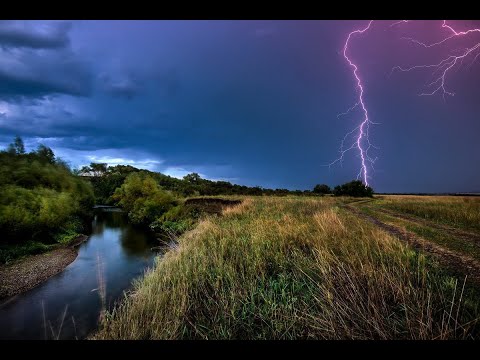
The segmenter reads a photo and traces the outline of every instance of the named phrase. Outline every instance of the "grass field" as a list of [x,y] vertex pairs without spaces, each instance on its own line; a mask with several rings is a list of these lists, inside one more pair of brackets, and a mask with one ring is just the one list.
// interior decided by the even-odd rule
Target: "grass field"
[[432,221],[441,224],[449,225],[455,227],[478,232],[480,235],[480,197],[448,196],[421,196],[391,195],[380,197],[378,204],[387,209],[402,213],[413,215],[423,219]]
[[384,196],[371,201],[356,202],[357,208],[380,219],[384,222],[399,226],[439,245],[448,249],[473,257],[480,261],[480,197],[400,196]]
[[[388,232],[349,210],[348,206],[354,206],[371,216],[396,218],[391,214],[382,213],[383,209],[417,217],[434,225],[456,226],[476,233],[479,201],[452,198],[430,199],[383,197],[367,202],[329,197],[255,197],[243,199],[242,204],[225,209],[222,215],[203,219],[194,230],[186,233],[178,239],[178,245],[157,260],[155,267],[136,283],[133,290],[113,312],[107,314],[100,330],[92,337],[98,339],[418,339],[452,339],[479,338],[477,320],[480,315],[478,288],[465,282],[465,277],[443,267],[441,260],[425,251],[417,251],[394,234]],[[465,248],[450,247],[456,251],[470,251]],[[447,242],[438,241],[436,245],[447,246]]]

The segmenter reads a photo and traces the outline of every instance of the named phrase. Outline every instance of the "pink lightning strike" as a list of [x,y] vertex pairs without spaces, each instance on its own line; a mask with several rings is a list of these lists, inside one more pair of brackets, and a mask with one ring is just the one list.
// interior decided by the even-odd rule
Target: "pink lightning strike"
[[[340,150],[341,156],[329,165],[330,166],[340,161],[343,161],[344,154],[350,150],[357,148],[359,152],[361,160],[361,168],[357,178],[362,177],[365,185],[368,186],[368,172],[366,164],[367,161],[373,164],[375,160],[370,158],[368,154],[368,151],[372,146],[368,138],[368,127],[371,122],[368,116],[368,112],[363,99],[364,88],[361,79],[358,74],[358,68],[356,64],[352,62],[352,61],[347,54],[348,47],[351,37],[355,34],[362,34],[368,30],[373,22],[372,19],[365,28],[356,30],[349,33],[343,49],[343,57],[348,61],[349,66],[353,68],[353,74],[356,80],[356,85],[359,91],[359,94],[357,103],[341,115],[346,115],[355,108],[360,105],[364,115],[363,120],[360,125],[345,135],[342,141]],[[358,129],[358,133],[355,141],[348,149],[344,150],[344,141]],[[368,146],[365,150],[361,141],[365,138],[368,144]]]
[[[430,68],[434,69],[433,75],[438,72],[439,74],[431,83],[427,84],[427,87],[436,86],[432,91],[420,93],[420,96],[424,96],[433,95],[441,91],[444,98],[446,94],[454,97],[455,93],[448,91],[445,86],[446,78],[448,74],[458,63],[462,63],[464,59],[473,54],[480,49],[480,42],[477,42],[476,44],[463,50],[459,55],[451,55],[443,59],[439,62],[435,64],[417,65],[407,68],[397,66],[392,69],[392,73],[395,70],[399,70],[403,72],[407,72],[412,70]],[[443,20],[442,27],[443,28],[448,30],[449,35],[438,42],[427,44],[411,38],[404,38],[418,45],[428,48],[434,47],[447,42],[448,40],[474,33],[480,33],[480,28],[475,28],[464,31],[456,31],[452,26],[448,25],[446,20]],[[478,51],[473,59],[473,63],[480,55],[480,51]],[[404,20],[391,25],[394,25],[407,22],[409,20]]]
[[[338,162],[342,163],[345,153],[354,149],[358,149],[361,160],[361,168],[357,178],[362,177],[366,186],[368,186],[368,178],[367,161],[372,167],[376,160],[371,158],[368,154],[369,149],[374,146],[371,144],[368,136],[369,125],[374,123],[369,119],[367,110],[363,99],[364,87],[358,72],[358,67],[349,57],[347,53],[349,43],[353,35],[358,34],[362,34],[371,28],[373,21],[372,19],[365,28],[352,31],[347,38],[343,50],[343,55],[349,65],[353,70],[353,74],[356,80],[356,86],[359,91],[358,101],[350,108],[345,112],[338,115],[337,117],[348,114],[360,105],[364,115],[363,121],[355,128],[346,134],[341,142],[340,151],[340,157],[328,165],[330,166]],[[447,90],[445,84],[447,76],[452,69],[458,64],[462,64],[464,59],[470,56],[473,56],[472,65],[480,55],[480,41],[472,46],[465,49],[458,55],[450,55],[439,62],[434,64],[418,65],[412,66],[408,68],[397,66],[392,69],[392,72],[396,70],[406,72],[418,69],[425,69],[430,68],[434,70],[432,75],[437,76],[427,87],[437,86],[433,90],[419,94],[421,96],[433,95],[441,91],[444,99],[446,94],[452,96],[456,94]],[[426,48],[431,48],[445,43],[452,39],[475,33],[480,33],[480,28],[475,28],[464,31],[457,31],[443,19],[442,28],[448,30],[448,35],[441,40],[433,43],[427,44],[412,38],[403,38]],[[355,141],[346,149],[344,149],[345,142],[349,137],[355,135]],[[412,20],[400,20],[391,24],[390,27],[408,23]],[[369,145],[364,149],[363,142],[365,142]]]

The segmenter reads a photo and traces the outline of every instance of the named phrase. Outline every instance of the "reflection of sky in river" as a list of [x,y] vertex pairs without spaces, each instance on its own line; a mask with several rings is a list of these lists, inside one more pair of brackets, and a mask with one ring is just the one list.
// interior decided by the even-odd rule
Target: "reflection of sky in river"
[[81,245],[78,256],[64,271],[31,290],[14,298],[0,306],[0,339],[42,339],[56,337],[61,326],[60,338],[83,338],[96,327],[101,306],[98,290],[99,284],[98,278],[99,269],[103,269],[103,277],[106,281],[107,305],[111,306],[114,302],[131,283],[132,279],[143,274],[146,268],[153,265],[154,254],[149,249],[155,245],[155,239],[148,234],[128,224],[124,212],[102,211],[96,215],[92,225],[92,234],[87,242]]

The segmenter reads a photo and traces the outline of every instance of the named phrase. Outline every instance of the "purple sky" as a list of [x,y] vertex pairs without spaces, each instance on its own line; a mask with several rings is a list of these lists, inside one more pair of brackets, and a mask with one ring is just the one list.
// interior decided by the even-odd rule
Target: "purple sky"
[[[195,171],[210,179],[225,179],[239,184],[306,189],[320,183],[335,185],[355,178],[360,167],[356,152],[348,154],[342,166],[325,166],[336,158],[343,135],[358,125],[361,113],[336,118],[356,102],[354,78],[342,55],[343,44],[350,31],[365,26],[363,21],[0,21],[0,146],[5,147],[17,133],[25,139],[28,150],[44,142],[75,168],[93,161],[128,164],[177,176]],[[437,48],[426,49],[401,38],[414,37],[424,42],[437,41],[446,35],[440,21],[418,21],[392,28],[389,22],[379,21],[366,33],[351,40],[350,55],[356,62],[365,85],[365,100],[371,120],[379,124],[371,128],[371,141],[380,148],[371,152],[377,159],[370,183],[378,192],[431,192],[480,191],[480,100],[480,64],[469,57],[447,77],[447,88],[456,93],[454,97],[418,97],[432,77],[432,71],[391,72],[392,67],[434,63],[480,41],[480,32]],[[460,30],[478,26],[478,22],[453,21]]]

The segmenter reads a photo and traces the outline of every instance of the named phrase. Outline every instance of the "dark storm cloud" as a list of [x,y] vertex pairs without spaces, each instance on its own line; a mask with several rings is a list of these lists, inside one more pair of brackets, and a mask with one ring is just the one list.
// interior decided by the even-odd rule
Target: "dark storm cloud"
[[48,23],[35,25],[29,22],[2,21],[0,25],[0,99],[12,100],[26,98],[40,98],[48,95],[65,94],[76,96],[86,96],[90,94],[92,86],[92,76],[88,64],[80,59],[68,46],[69,42],[68,33],[71,27],[71,23]]
[[25,72],[21,70],[17,72],[15,70],[9,71],[0,67],[0,99],[15,99],[28,97],[37,98],[52,94],[65,94],[77,96],[86,96],[90,94],[91,88],[91,80],[90,75],[86,69],[81,64],[73,62],[69,63],[65,63],[60,60],[55,62],[41,64],[40,62],[25,64],[29,71]]
[[0,46],[5,47],[26,47],[39,49],[43,48],[44,49],[61,48],[67,46],[69,43],[68,33],[71,28],[71,23],[66,22],[62,22],[46,25],[42,27],[33,27],[27,22],[4,21],[0,21]]
[[140,85],[137,79],[132,75],[123,76],[118,78],[114,79],[110,76],[106,74],[100,76],[101,85],[104,91],[111,95],[116,97],[125,98],[130,100],[138,94],[140,90]]
[[118,82],[109,84],[107,88],[107,92],[114,96],[121,97],[128,99],[132,99],[139,92],[138,87],[133,83],[128,81],[128,80],[126,81]]
[[46,138],[50,137],[63,138],[72,138],[81,136],[83,134],[89,134],[94,128],[90,125],[94,122],[92,120],[78,117],[66,110],[60,109],[46,113],[42,113],[38,111],[35,106],[30,106],[23,104],[17,108],[17,114],[8,116],[5,113],[0,119],[0,129],[2,133],[11,137],[17,134],[21,134],[26,137],[39,137]]
[[89,134],[93,128],[80,122],[61,126],[62,127],[55,126],[55,121],[47,120],[40,118],[30,117],[28,118],[23,118],[11,119],[6,123],[0,124],[0,128],[4,134],[13,135],[20,133],[27,137],[61,137],[66,139],[73,138],[77,138],[81,136],[80,134]]

